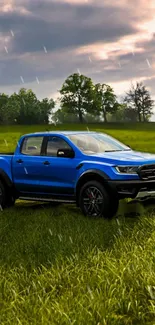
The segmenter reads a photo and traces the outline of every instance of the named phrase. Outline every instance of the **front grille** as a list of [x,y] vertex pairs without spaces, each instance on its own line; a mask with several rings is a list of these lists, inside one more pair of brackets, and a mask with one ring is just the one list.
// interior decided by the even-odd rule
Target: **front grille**
[[138,174],[139,174],[140,179],[145,180],[155,180],[155,164],[153,165],[145,165],[139,168]]

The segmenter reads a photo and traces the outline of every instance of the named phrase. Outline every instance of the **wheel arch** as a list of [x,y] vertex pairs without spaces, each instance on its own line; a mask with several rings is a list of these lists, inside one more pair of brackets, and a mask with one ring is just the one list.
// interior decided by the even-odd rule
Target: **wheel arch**
[[92,170],[88,170],[82,173],[76,185],[75,193],[76,197],[76,202],[79,207],[79,193],[82,186],[87,182],[93,180],[100,182],[102,184],[104,184],[105,189],[109,192],[111,192],[111,190],[108,184],[108,180],[110,180],[110,178],[107,174],[102,171],[95,169],[90,169]]
[[13,186],[13,183],[9,177],[4,171],[5,170],[0,169],[0,179],[3,183],[5,187],[6,185],[10,190]]

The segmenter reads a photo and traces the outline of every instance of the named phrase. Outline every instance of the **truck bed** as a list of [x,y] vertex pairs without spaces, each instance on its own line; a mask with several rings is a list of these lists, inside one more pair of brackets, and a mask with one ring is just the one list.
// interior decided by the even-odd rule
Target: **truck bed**
[[3,153],[5,152],[1,153],[0,151],[0,156],[13,156],[14,154],[14,152],[6,153],[8,152]]

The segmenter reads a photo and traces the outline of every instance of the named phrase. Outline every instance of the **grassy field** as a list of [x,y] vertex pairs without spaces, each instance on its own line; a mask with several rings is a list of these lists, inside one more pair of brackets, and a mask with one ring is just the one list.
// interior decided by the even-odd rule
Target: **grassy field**
[[[118,217],[110,221],[100,219],[96,220],[85,218],[75,206],[61,206],[53,209],[47,204],[43,205],[29,202],[17,202],[14,208],[0,212],[0,325],[7,325],[107,325],[155,325],[155,205],[145,207],[137,203],[123,202],[119,206]],[[128,144],[135,149],[144,151],[155,152],[155,123],[138,125],[111,125],[107,126],[97,125],[89,125],[89,129],[105,132]],[[15,127],[0,127],[0,152],[13,151],[20,135],[24,133],[34,132],[47,129],[45,127],[33,126]],[[69,129],[68,125],[53,128],[56,129]],[[86,125],[80,127],[75,125],[74,129],[87,129]],[[127,212],[134,212],[134,217],[130,216]]]

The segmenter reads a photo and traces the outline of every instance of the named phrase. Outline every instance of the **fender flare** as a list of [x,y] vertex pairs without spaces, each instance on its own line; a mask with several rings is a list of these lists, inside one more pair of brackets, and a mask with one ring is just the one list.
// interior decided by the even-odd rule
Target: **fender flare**
[[108,180],[109,179],[110,181],[110,177],[104,172],[99,170],[100,169],[90,169],[88,170],[87,170],[81,174],[81,175],[79,179],[85,175],[85,174],[89,174],[93,173],[98,175],[102,177],[106,180]]
[[77,193],[77,189],[81,181],[85,176],[91,174],[89,175],[93,174],[99,176],[105,181],[111,180],[110,179],[110,177],[105,173],[104,172],[97,169],[91,169],[84,171],[80,176],[76,184],[75,193]]

